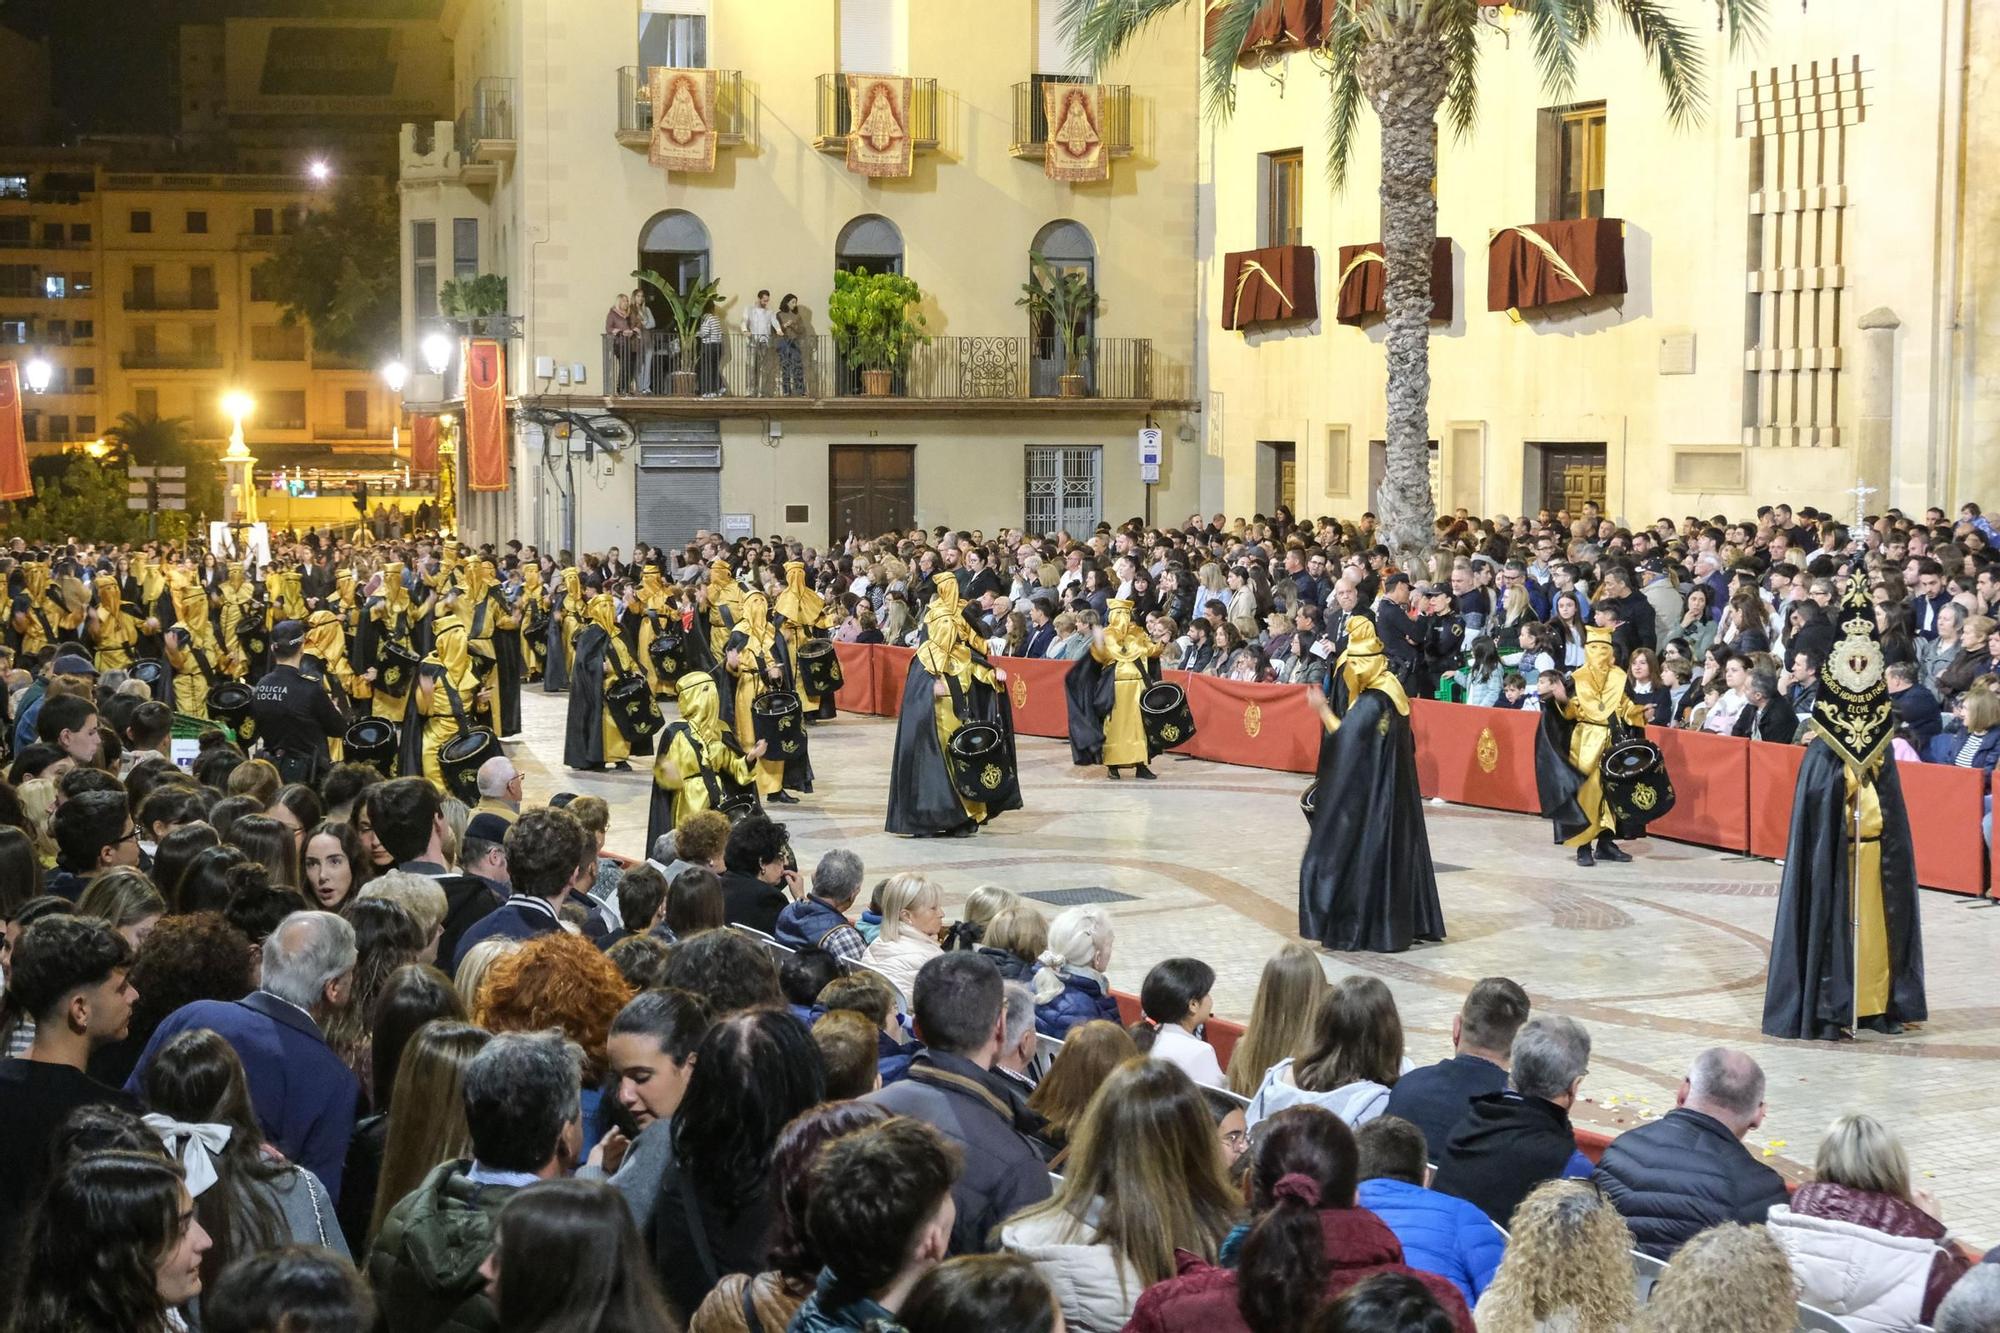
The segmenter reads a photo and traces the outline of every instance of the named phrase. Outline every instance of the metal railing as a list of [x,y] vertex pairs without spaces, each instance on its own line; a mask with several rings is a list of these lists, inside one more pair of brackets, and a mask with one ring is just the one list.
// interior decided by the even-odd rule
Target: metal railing
[[219,298],[215,292],[187,293],[125,292],[123,299],[123,309],[130,311],[170,312],[175,311],[211,311],[219,308]]
[[[817,93],[816,136],[822,142],[843,141],[853,128],[851,103],[848,93],[847,74],[834,73],[817,76]],[[935,78],[914,78],[907,128],[915,147],[935,147],[938,141],[938,105],[937,82]]]
[[[741,332],[726,332],[720,341],[685,349],[671,331],[655,330],[632,336],[605,335],[602,340],[602,380],[607,395],[649,397],[772,397],[865,398],[860,370],[843,358],[829,334],[800,338],[787,347],[778,340],[753,341]],[[892,377],[892,396],[904,399],[1018,401],[1060,397],[1067,369],[1058,340],[1001,336],[937,336],[916,347]],[[1086,397],[1142,401],[1153,396],[1152,341],[1143,337],[1095,339],[1075,366]]]
[[515,140],[513,82],[511,78],[488,77],[477,80],[473,87],[471,104],[459,117],[461,145],[485,140]]
[[176,351],[155,351],[147,352],[127,351],[120,354],[121,367],[128,370],[213,370],[222,368],[221,352]]
[[[626,66],[617,69],[617,134],[622,135],[650,135],[652,124],[650,79],[652,67]],[[746,134],[747,117],[739,70],[717,69],[715,103],[711,112],[719,143],[730,144],[742,142]]]
[[[1031,80],[1013,84],[1012,143],[1016,150],[1039,149],[1047,143],[1049,133],[1043,89],[1048,85],[1087,84],[1093,80],[1080,76],[1036,74]],[[1131,117],[1131,88],[1126,85],[1106,85],[1102,104],[1099,131],[1107,152],[1115,155],[1129,153],[1132,146]]]

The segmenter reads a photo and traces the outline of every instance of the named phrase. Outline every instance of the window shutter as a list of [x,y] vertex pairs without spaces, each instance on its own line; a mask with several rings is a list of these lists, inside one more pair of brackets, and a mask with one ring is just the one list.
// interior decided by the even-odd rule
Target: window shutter
[[1063,31],[1062,18],[1063,0],[1036,0],[1037,38],[1035,73],[1058,75],[1087,76],[1090,72],[1088,64],[1073,49]]

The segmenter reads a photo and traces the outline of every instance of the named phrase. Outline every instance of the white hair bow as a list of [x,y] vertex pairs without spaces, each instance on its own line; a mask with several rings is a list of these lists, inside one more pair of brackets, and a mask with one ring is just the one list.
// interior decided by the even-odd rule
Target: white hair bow
[[143,1123],[161,1138],[168,1152],[181,1163],[190,1196],[198,1197],[219,1179],[213,1158],[227,1148],[233,1131],[230,1126],[214,1123],[184,1123],[158,1113],[148,1113],[142,1117]]

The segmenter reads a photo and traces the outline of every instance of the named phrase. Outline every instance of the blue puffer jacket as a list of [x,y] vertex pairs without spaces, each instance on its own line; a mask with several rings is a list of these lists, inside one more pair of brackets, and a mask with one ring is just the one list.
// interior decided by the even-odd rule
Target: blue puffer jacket
[[1358,1204],[1378,1216],[1400,1240],[1407,1266],[1446,1278],[1459,1288],[1471,1308],[1490,1282],[1504,1254],[1505,1238],[1479,1207],[1455,1196],[1443,1195],[1400,1180],[1379,1178],[1362,1181],[1358,1189]]
[[1063,990],[1053,998],[1036,1006],[1036,1027],[1040,1034],[1059,1038],[1066,1037],[1071,1028],[1098,1019],[1120,1024],[1121,1018],[1116,1001],[1097,980],[1072,971],[1062,973]]

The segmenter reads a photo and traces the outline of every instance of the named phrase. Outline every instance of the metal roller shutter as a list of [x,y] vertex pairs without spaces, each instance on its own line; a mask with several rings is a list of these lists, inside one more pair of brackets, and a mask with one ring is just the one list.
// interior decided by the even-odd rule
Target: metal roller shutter
[[636,539],[658,547],[676,548],[691,540],[699,530],[719,531],[721,522],[720,493],[721,449],[719,421],[645,422],[638,426],[639,469],[637,483]]

